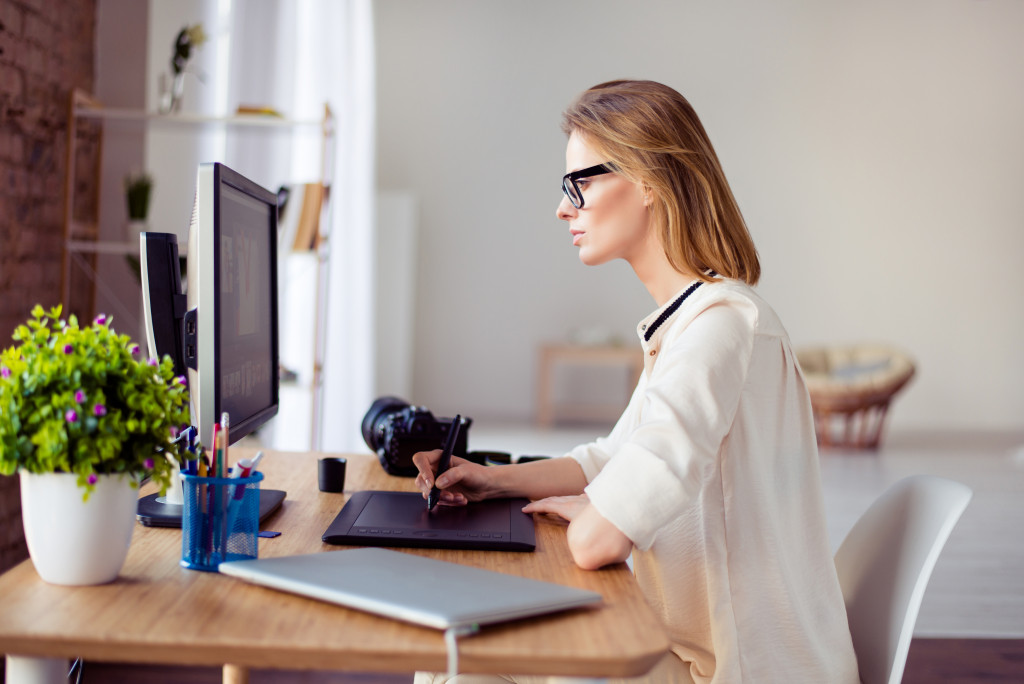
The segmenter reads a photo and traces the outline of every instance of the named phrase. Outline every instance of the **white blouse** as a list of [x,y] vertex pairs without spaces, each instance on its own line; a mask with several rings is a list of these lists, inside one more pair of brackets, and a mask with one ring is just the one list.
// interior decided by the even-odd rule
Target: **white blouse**
[[576,448],[567,455],[579,461],[589,483],[585,491],[599,512],[634,542],[633,570],[646,596],[667,627],[676,654],[689,664],[695,682],[857,683],[858,671],[842,598],[827,537],[814,426],[808,393],[787,335],[775,313],[751,288],[739,281],[725,280],[693,284],[638,325],[646,368],[623,415],[608,437]]

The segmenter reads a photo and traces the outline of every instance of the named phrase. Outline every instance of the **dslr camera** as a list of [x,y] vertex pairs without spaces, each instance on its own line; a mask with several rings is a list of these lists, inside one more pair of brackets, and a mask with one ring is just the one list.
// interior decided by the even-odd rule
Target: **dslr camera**
[[[418,472],[412,461],[414,453],[442,448],[454,418],[437,418],[425,407],[411,405],[398,397],[384,396],[374,401],[362,420],[361,431],[366,445],[376,453],[383,468],[391,475],[414,477]],[[473,419],[463,417],[460,430],[453,452],[455,456],[466,457],[467,453],[468,431]]]

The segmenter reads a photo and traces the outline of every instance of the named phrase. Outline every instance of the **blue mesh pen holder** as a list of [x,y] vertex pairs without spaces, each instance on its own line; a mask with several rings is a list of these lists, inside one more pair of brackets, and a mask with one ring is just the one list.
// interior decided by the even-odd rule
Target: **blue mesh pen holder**
[[219,478],[182,474],[184,499],[182,525],[182,554],[180,565],[190,569],[217,572],[219,562],[258,558],[259,514],[261,471],[250,476],[242,478]]

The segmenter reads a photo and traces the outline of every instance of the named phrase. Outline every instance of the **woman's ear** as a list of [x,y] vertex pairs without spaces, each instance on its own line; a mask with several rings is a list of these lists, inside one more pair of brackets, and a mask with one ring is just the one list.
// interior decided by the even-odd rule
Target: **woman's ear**
[[644,206],[648,208],[653,204],[653,200],[654,198],[652,189],[646,185],[642,185],[641,191],[642,189],[643,202]]

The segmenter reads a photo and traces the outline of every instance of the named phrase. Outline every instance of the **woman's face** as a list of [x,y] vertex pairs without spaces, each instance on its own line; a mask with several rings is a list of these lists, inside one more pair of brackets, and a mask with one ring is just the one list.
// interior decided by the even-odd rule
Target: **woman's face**
[[[579,258],[585,265],[599,265],[621,257],[631,263],[648,249],[651,242],[650,215],[641,184],[629,181],[614,172],[576,181],[584,198],[583,209],[576,209],[564,194],[556,212],[557,217],[568,222],[573,244],[579,248]],[[582,136],[575,132],[569,138],[566,151],[566,171],[571,172],[604,163],[610,160],[601,158],[587,146]]]

